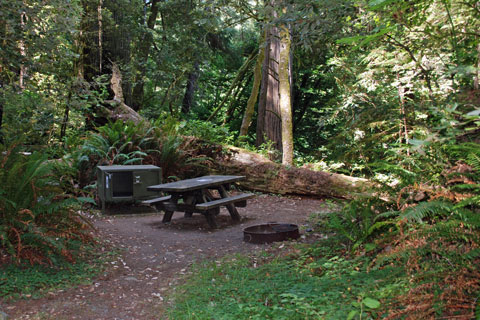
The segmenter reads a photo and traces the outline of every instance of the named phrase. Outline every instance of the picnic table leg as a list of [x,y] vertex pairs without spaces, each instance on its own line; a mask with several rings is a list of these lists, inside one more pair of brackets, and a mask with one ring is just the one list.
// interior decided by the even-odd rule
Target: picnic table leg
[[217,224],[215,218],[215,214],[216,210],[209,210],[203,215],[205,215],[207,222],[212,229],[216,229],[217,228]]
[[[196,201],[195,200],[195,196],[188,196],[185,200],[185,204],[193,205],[194,206]],[[193,213],[193,211],[190,211],[186,210],[184,216],[185,218],[189,218],[192,217]]]
[[[236,221],[240,221],[241,219],[241,218],[234,204],[227,204],[226,206],[231,216],[232,220]],[[228,197],[228,193],[223,185],[220,185],[218,189],[219,192],[221,197],[224,198]]]
[[[163,215],[162,223],[168,223],[171,221],[174,211],[170,210],[165,210],[164,217]],[[178,201],[179,197],[178,195],[174,194],[169,202],[170,202],[171,206],[174,207],[176,206]]]
[[165,211],[162,221],[162,223],[168,223],[170,222],[174,212],[172,211]]

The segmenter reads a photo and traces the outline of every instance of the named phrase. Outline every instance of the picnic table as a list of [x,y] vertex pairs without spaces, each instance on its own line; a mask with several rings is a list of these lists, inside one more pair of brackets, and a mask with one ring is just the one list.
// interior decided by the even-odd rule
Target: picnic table
[[[175,211],[184,212],[186,217],[191,217],[193,213],[200,213],[204,215],[210,227],[215,229],[217,226],[215,216],[219,214],[221,206],[226,206],[233,221],[240,221],[240,215],[235,207],[245,207],[247,199],[254,197],[254,194],[248,193],[243,193],[230,196],[228,192],[232,184],[238,181],[245,179],[245,176],[210,175],[201,177],[146,187],[148,191],[164,192],[166,196],[144,201],[141,203],[149,205],[154,205],[157,209],[165,212],[162,222],[167,223],[171,221],[172,216]],[[218,196],[214,196],[213,190],[218,190]]]

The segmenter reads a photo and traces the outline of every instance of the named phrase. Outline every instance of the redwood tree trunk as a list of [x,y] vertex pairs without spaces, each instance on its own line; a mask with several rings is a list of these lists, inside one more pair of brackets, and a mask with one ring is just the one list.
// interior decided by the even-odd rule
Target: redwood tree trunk
[[267,29],[266,34],[264,53],[264,57],[262,66],[261,71],[262,77],[261,75],[260,92],[258,106],[257,116],[256,133],[256,145],[257,147],[261,145],[265,142],[265,134],[264,130],[265,126],[266,104],[268,83],[268,63],[270,56],[270,44],[269,33]]
[[290,55],[290,47],[291,43],[290,32],[287,26],[283,25],[280,28],[280,35],[281,43],[280,48],[279,71],[279,92],[280,100],[281,120],[282,142],[282,164],[287,165],[293,165],[293,129],[292,116],[291,85],[291,74],[289,71],[291,70]]
[[265,108],[265,122],[263,130],[264,136],[273,143],[273,147],[280,152],[282,149],[281,122],[281,118],[279,92],[279,71],[280,49],[280,39],[278,27],[272,27],[270,30],[270,38],[268,66],[266,95]]
[[257,124],[257,147],[266,142],[272,142],[274,149],[281,151],[281,121],[279,99],[279,84],[278,77],[279,71],[278,67],[280,48],[279,32],[277,27],[272,27],[268,32],[265,53],[265,57],[262,76],[262,82],[261,91],[258,109],[259,114]]

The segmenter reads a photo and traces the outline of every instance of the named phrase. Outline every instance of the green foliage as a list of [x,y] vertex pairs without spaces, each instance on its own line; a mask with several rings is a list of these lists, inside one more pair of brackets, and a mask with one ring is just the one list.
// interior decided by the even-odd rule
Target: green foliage
[[[103,269],[100,262],[105,258],[89,256],[87,260],[84,256],[79,262],[73,264],[67,263],[61,263],[54,267],[45,265],[29,265],[25,264],[17,265],[3,265],[0,269],[0,297],[5,299],[32,298],[39,298],[52,291],[69,287],[75,285],[88,283],[94,277],[100,273]],[[93,248],[88,249],[93,251]]]
[[224,260],[219,263],[207,263],[196,266],[185,285],[178,289],[169,312],[169,317],[176,319],[344,319],[359,319],[380,316],[382,312],[380,307],[384,307],[384,301],[389,299],[394,293],[403,292],[404,283],[395,280],[402,274],[400,269],[388,268],[368,272],[369,259],[365,257],[346,259],[333,255],[339,248],[332,245],[332,241],[324,241],[315,244],[297,248],[298,255],[276,258],[265,256],[245,257],[241,256]]
[[190,150],[187,141],[180,135],[178,122],[173,116],[150,123],[148,122],[136,124],[132,122],[124,122],[120,120],[108,123],[104,126],[98,128],[98,132],[89,134],[84,141],[80,149],[72,153],[67,163],[73,162],[74,167],[79,170],[81,185],[89,185],[94,179],[95,172],[94,168],[98,165],[105,165],[152,164],[161,167],[164,177],[179,176],[198,171],[203,171],[204,163],[208,159],[201,155],[194,154],[196,150]]
[[80,201],[72,196],[65,194],[59,186],[57,177],[52,174],[53,166],[42,153],[37,152],[25,157],[18,145],[12,145],[9,149],[1,149],[0,160],[0,179],[2,183],[0,190],[0,242],[1,248],[11,257],[18,262],[25,259],[32,263],[45,262],[55,263],[60,259],[73,260],[72,251],[76,251],[85,242],[90,241],[90,236],[86,233],[89,223],[80,216],[74,208],[79,209]]
[[85,161],[90,161],[90,157],[96,160],[96,163],[108,165],[117,164],[125,165],[130,164],[136,164],[141,163],[143,159],[152,148],[158,148],[158,144],[154,141],[151,133],[154,128],[148,128],[147,124],[141,123],[137,125],[132,122],[125,122],[119,120],[112,122],[102,127],[98,128],[98,133],[91,133],[82,146],[80,162]]
[[194,136],[200,139],[216,143],[233,143],[233,135],[229,132],[228,127],[224,126],[219,126],[204,121],[196,120],[190,120],[188,121],[183,121],[180,125],[179,129],[179,133],[183,135]]
[[385,205],[381,200],[371,199],[361,199],[350,202],[341,209],[342,210],[330,212],[323,224],[327,231],[334,232],[346,238],[347,242],[353,251],[363,245],[370,250],[373,249],[372,245],[364,245],[371,240],[381,232],[387,230],[395,225],[396,221],[387,219],[378,219],[379,215],[378,212],[383,208],[385,211]]

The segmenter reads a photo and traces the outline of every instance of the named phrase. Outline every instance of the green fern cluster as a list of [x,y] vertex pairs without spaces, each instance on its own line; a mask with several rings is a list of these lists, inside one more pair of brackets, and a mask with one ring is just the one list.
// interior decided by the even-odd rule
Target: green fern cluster
[[184,137],[179,134],[179,124],[177,120],[172,118],[168,118],[150,123],[144,122],[137,124],[130,121],[124,122],[120,120],[108,123],[97,129],[98,131],[87,136],[79,150],[68,156],[68,163],[73,163],[72,167],[80,172],[80,185],[87,185],[93,181],[95,172],[94,168],[98,165],[111,165],[152,164],[161,167],[165,177],[182,175],[182,172],[203,170],[203,164],[208,158],[194,154],[188,150],[188,144]]
[[0,188],[0,250],[17,261],[24,259],[34,262],[54,262],[59,257],[72,259],[72,249],[90,239],[86,232],[89,225],[74,209],[82,201],[66,194],[62,190],[57,176],[53,175],[53,162],[49,161],[45,155],[38,153],[26,156],[19,152],[21,148],[17,145],[6,149],[2,148],[0,155],[0,180],[2,184]]
[[393,220],[378,220],[377,218],[379,209],[381,208],[385,209],[385,203],[378,199],[359,199],[351,202],[345,206],[340,211],[329,213],[328,220],[326,226],[328,230],[332,231],[346,238],[351,250],[355,250],[357,249],[371,240],[380,232],[389,228],[393,224],[395,224]]
[[136,124],[132,122],[125,122],[118,120],[115,122],[111,122],[103,126],[98,128],[98,132],[89,134],[83,145],[80,154],[79,162],[88,163],[92,157],[102,164],[120,164],[124,165],[129,164],[136,164],[141,163],[144,157],[146,157],[148,152],[154,150],[158,149],[158,143],[150,133],[154,132],[155,127],[149,127],[144,123]]

